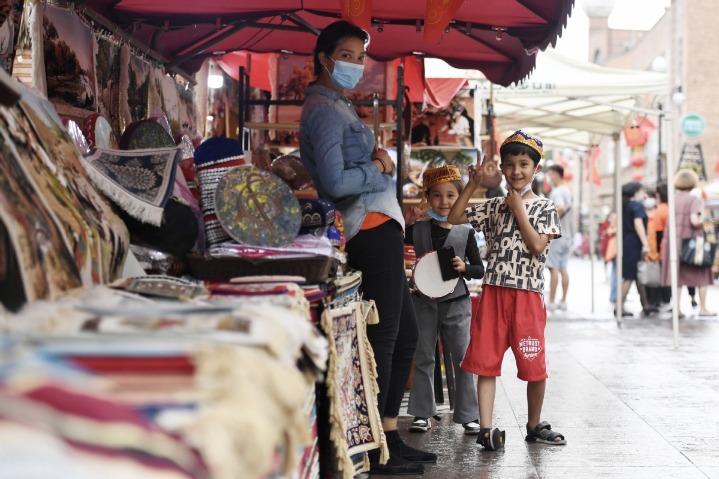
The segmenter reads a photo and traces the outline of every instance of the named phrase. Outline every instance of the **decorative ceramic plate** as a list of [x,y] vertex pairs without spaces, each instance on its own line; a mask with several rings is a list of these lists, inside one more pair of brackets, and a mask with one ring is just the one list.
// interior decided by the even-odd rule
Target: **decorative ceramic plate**
[[83,122],[82,130],[90,148],[114,149],[118,149],[118,142],[110,124],[104,117],[97,113],[87,116]]
[[176,146],[174,139],[160,123],[154,118],[132,122],[126,129],[122,135],[119,142],[120,149],[127,150],[143,149],[172,147]]
[[290,243],[298,234],[301,223],[301,212],[299,202],[287,184],[271,173],[249,165],[244,165],[232,169],[219,180],[215,195],[215,204],[216,214],[221,225],[234,240],[241,244],[261,246],[281,246]]
[[62,119],[63,124],[78,150],[82,155],[89,154],[90,148],[86,139],[82,132],[81,127],[74,121],[68,118],[64,117]]

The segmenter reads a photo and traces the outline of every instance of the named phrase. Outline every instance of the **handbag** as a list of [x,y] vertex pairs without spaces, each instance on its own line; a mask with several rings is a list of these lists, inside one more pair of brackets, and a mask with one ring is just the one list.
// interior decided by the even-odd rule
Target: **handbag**
[[644,286],[653,287],[657,287],[661,285],[661,263],[648,261],[639,261],[637,267],[637,281]]
[[687,238],[682,239],[680,251],[680,262],[686,265],[703,268],[707,268],[712,267],[717,246],[716,243],[709,242],[704,236]]
[[609,239],[607,243],[605,254],[604,258],[606,262],[613,261],[617,253],[617,249],[616,238],[613,234]]

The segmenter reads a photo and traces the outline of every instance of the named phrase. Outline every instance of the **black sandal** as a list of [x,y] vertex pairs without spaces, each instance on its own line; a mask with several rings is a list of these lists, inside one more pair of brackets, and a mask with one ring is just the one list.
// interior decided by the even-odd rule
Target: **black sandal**
[[[566,445],[567,442],[563,434],[551,430],[551,426],[548,422],[544,421],[538,424],[534,429],[530,429],[528,425],[526,426],[528,435],[525,437],[525,441],[531,443],[538,443],[552,445]],[[560,437],[560,442],[555,440]]]
[[481,428],[478,436],[476,442],[488,450],[495,451],[504,448],[505,440],[505,431],[502,431],[497,428]]

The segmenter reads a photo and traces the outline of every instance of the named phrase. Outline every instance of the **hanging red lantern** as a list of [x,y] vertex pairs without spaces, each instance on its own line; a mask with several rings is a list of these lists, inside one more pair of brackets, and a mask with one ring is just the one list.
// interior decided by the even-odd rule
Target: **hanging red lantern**
[[639,172],[632,174],[632,180],[634,181],[641,182],[643,179],[643,174]]
[[567,169],[566,168],[563,175],[563,179],[566,181],[571,181],[573,178],[573,173],[571,170]]
[[630,161],[631,165],[635,167],[641,167],[645,165],[646,163],[646,158],[643,156],[638,155],[633,157],[632,157]]

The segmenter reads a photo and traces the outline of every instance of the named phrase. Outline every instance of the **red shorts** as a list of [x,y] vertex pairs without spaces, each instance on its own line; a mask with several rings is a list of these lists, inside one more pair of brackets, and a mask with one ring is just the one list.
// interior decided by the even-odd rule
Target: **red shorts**
[[476,314],[472,317],[470,332],[470,341],[461,365],[464,370],[480,376],[500,376],[503,357],[507,349],[511,347],[515,357],[518,370],[518,378],[527,381],[540,381],[548,377],[545,349],[546,310],[543,295],[537,292],[485,284]]

